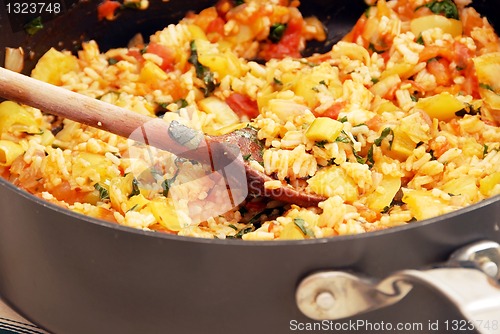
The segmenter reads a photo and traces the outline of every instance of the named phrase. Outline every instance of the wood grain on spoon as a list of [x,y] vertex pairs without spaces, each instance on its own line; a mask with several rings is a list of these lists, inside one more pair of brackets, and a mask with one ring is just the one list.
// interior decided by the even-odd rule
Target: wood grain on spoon
[[[214,165],[214,161],[218,162],[233,159],[241,152],[242,156],[251,155],[252,159],[262,162],[262,152],[257,140],[255,130],[245,128],[223,136],[212,136],[204,135],[177,122],[167,122],[162,119],[144,115],[56,86],[10,71],[0,67],[0,96],[21,103],[34,107],[49,113],[116,134],[125,138],[129,138],[140,129],[143,134],[147,144],[170,152],[182,157]],[[276,189],[268,189],[264,186],[265,182],[275,180],[269,176],[251,167],[249,163],[240,158],[238,162],[243,164],[246,172],[249,192],[281,201],[304,206],[316,206],[324,197],[298,190],[286,185]],[[240,148],[238,152],[234,153],[234,147]]]

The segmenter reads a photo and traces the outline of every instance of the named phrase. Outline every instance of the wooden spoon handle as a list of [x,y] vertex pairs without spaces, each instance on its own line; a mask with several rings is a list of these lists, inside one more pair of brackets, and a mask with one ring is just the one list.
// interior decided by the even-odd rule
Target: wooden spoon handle
[[[160,119],[129,111],[123,108],[56,86],[11,71],[0,67],[0,96],[37,108],[45,112],[66,118],[128,138],[134,133],[142,134],[146,143],[182,156],[189,148],[179,142],[179,138],[175,139],[171,136],[173,130],[171,124]],[[187,153],[190,157],[197,154],[196,152]]]

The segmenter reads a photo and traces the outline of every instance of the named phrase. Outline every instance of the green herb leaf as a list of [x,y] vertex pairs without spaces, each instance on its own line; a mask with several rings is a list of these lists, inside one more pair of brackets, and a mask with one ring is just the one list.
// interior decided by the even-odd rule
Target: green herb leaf
[[305,236],[314,237],[314,233],[308,228],[305,225],[306,222],[301,218],[294,218],[293,222],[301,231]]
[[128,210],[127,211],[127,212],[134,211],[138,208],[139,204],[136,204]]
[[483,157],[488,154],[488,147],[489,149],[488,145],[484,144],[483,147]]
[[278,23],[274,23],[270,28],[270,32],[268,37],[270,41],[274,43],[278,43],[282,38],[287,27],[287,24]]
[[132,191],[128,198],[132,198],[130,197],[138,195],[140,194],[139,183],[137,179],[135,178],[133,178],[132,183]]
[[323,141],[319,141],[315,143],[315,146],[322,148],[326,147],[325,146],[325,144],[329,143],[328,142],[327,140],[321,140]]
[[217,87],[218,85],[215,80],[214,75],[209,68],[199,63],[197,49],[195,41],[191,41],[190,46],[191,54],[189,58],[188,57],[188,62],[194,65],[196,72],[197,77],[205,82],[205,86],[204,93],[205,97],[209,96]]
[[487,84],[483,83],[479,83],[479,87],[483,89],[489,90],[493,92],[494,92],[494,91],[493,87]]
[[389,127],[385,127],[381,133],[380,137],[375,140],[374,143],[377,146],[381,146],[382,141],[390,134],[393,134],[393,130]]
[[24,27],[25,31],[31,36],[36,34],[36,33],[44,28],[42,21],[42,18],[39,16],[34,19],[26,24]]
[[372,81],[373,84],[375,84],[379,82],[379,79],[377,78],[372,77],[371,81]]
[[336,142],[340,142],[348,144],[351,142],[349,138],[342,136],[340,136],[336,138],[335,141]]
[[236,7],[237,6],[244,4],[246,2],[243,0],[235,0],[234,2]]
[[94,184],[94,188],[99,192],[99,198],[102,202],[104,200],[108,200],[110,199],[108,190],[100,185],[101,184],[98,183]]
[[[453,1],[451,0],[443,0],[441,1],[435,0],[423,6],[428,8],[435,14],[443,15],[448,18],[459,20],[459,16],[457,7]],[[422,7],[422,6],[416,8],[416,10]]]
[[251,157],[251,154],[246,154],[248,155],[244,155],[243,158],[244,161],[248,161]]
[[274,76],[273,81],[274,83],[279,85],[283,85],[282,81],[278,79],[275,77]]
[[174,102],[178,105],[179,108],[184,108],[188,106],[188,102],[184,99],[180,99]]
[[108,64],[110,65],[114,65],[119,62],[118,61],[116,58],[115,58],[109,58],[108,60]]
[[425,45],[422,35],[421,33],[417,39],[416,38],[416,43],[423,45]]
[[340,121],[338,122],[344,123],[348,121],[348,120],[347,116],[345,116],[337,120]]

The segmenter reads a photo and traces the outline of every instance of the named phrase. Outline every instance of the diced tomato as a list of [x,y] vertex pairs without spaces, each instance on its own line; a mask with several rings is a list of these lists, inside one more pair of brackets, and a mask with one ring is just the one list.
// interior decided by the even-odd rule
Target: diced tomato
[[135,58],[138,62],[140,62],[144,61],[144,59],[140,51],[136,49],[131,49],[127,52],[127,56],[128,55]]
[[97,6],[98,18],[100,20],[104,19],[104,18],[108,20],[112,20],[116,19],[115,12],[121,5],[118,1],[105,0]]
[[287,23],[287,27],[283,34],[281,40],[277,43],[269,43],[264,45],[260,55],[263,59],[268,60],[275,58],[277,59],[281,59],[287,56],[298,58],[300,57],[300,48],[302,32],[303,23],[303,19],[300,17],[294,17]]
[[376,115],[373,117],[365,122],[369,129],[370,129],[377,132],[380,130],[383,124],[382,116]]
[[221,35],[225,34],[224,33],[224,28],[225,22],[221,17],[217,17],[208,24],[206,32],[209,33],[217,33]]
[[344,41],[349,42],[356,43],[357,39],[362,35],[367,19],[367,17],[363,14],[358,20],[351,31],[343,38]]
[[259,113],[257,102],[251,99],[246,95],[241,94],[237,93],[232,93],[226,100],[226,102],[229,106],[237,115],[241,117],[245,115],[250,119],[257,117]]
[[427,64],[427,69],[429,73],[433,74],[436,79],[437,86],[447,86],[452,84],[452,80],[449,69],[449,61],[443,58],[439,58],[441,59],[430,61]]
[[423,49],[420,53],[419,57],[419,61],[422,62],[430,60],[430,59],[440,57],[445,58],[450,61],[454,61],[454,51],[452,47],[448,45],[446,46],[438,46],[432,45],[434,46],[428,46]]
[[175,59],[173,52],[167,47],[163,45],[156,43],[153,42],[148,45],[147,49],[147,53],[151,53],[156,55],[160,57],[163,61],[160,67],[162,69],[167,72],[171,71],[174,69]]
[[345,101],[341,102],[338,102],[333,104],[328,108],[321,112],[316,111],[313,111],[313,114],[317,117],[328,117],[337,120],[339,114],[341,110],[345,107],[346,103]]
[[459,42],[455,42],[454,45],[454,60],[458,69],[465,69],[469,66],[473,64],[472,59],[472,55],[473,57],[472,51],[463,44]]

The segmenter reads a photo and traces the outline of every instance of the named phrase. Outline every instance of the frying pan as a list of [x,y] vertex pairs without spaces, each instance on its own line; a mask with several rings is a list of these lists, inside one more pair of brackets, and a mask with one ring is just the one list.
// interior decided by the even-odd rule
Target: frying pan
[[[0,296],[28,319],[54,333],[72,334],[107,333],[243,333],[288,333],[315,326],[326,331],[364,333],[378,325],[379,333],[394,332],[395,328],[380,328],[381,324],[422,324],[406,333],[495,332],[500,318],[498,280],[500,229],[500,197],[495,197],[458,211],[424,221],[367,234],[312,240],[272,242],[243,242],[239,240],[205,240],[138,230],[113,224],[77,214],[41,200],[0,179]],[[34,60],[27,59],[25,73],[29,73],[37,58],[52,46],[76,50],[83,39],[95,38],[102,50],[125,45],[129,38],[139,31],[146,36],[181,18],[187,10],[198,10],[213,4],[207,0],[185,1],[171,0],[167,2],[151,1],[148,11],[125,11],[114,21],[97,21],[96,1],[65,1],[62,15],[47,19],[43,31],[28,37],[5,12],[5,6],[0,7],[0,46],[22,47],[34,53]],[[366,6],[362,1],[330,1],[312,0],[304,2],[301,9],[307,14],[315,14],[328,26],[329,40],[337,40],[348,31]],[[474,6],[499,28],[500,17],[496,14],[500,1],[475,1]],[[324,47],[318,44],[308,46],[310,52]]]

